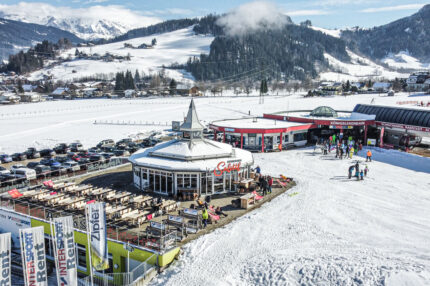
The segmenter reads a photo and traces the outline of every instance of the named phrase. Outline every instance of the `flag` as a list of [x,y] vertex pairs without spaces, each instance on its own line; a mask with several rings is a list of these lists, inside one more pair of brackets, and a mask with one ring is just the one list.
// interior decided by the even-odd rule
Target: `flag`
[[3,233],[5,234],[0,234],[0,285],[5,286],[10,286],[12,285],[11,280],[11,233]]
[[53,236],[54,246],[54,250],[56,263],[57,275],[57,281],[59,286],[73,285],[76,286],[77,284],[76,249],[74,239],[73,218],[71,216],[64,217],[54,218],[53,222],[54,230],[55,235]]
[[87,218],[88,224],[87,229],[89,233],[90,237],[91,257],[92,262],[92,266],[97,270],[103,270],[109,268],[109,264],[107,244],[107,231],[106,226],[105,203],[95,203],[87,204]]
[[47,270],[45,249],[44,236],[44,230],[43,226],[35,227],[34,228],[20,229],[21,253],[23,257],[23,271],[25,283],[26,286],[48,286],[47,277]]

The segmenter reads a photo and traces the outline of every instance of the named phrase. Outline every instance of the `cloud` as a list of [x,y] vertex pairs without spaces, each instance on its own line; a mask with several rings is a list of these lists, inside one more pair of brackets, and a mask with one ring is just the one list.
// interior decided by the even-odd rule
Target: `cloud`
[[408,4],[404,5],[388,6],[382,7],[378,7],[368,8],[361,10],[360,11],[360,12],[367,13],[374,13],[392,11],[396,11],[413,10],[417,10],[422,8],[425,4]]
[[321,0],[319,1],[315,1],[310,5],[313,6],[334,6],[353,5],[357,5],[368,4],[378,2],[380,1],[376,0],[378,1],[372,0]]
[[217,24],[223,27],[226,33],[233,36],[239,36],[254,31],[262,29],[275,29],[280,28],[284,25],[289,23],[288,17],[283,13],[281,9],[271,2],[256,1],[241,5],[219,18]]
[[42,24],[44,25],[50,17],[54,17],[57,19],[74,19],[78,18],[82,21],[88,23],[96,22],[99,20],[106,20],[119,23],[128,27],[134,28],[146,26],[160,22],[161,20],[156,17],[148,17],[119,5],[109,5],[103,6],[97,5],[84,8],[73,8],[65,6],[55,6],[45,3],[31,2],[21,2],[17,4],[7,5],[0,4],[0,17],[6,17],[10,19],[33,23]]
[[307,16],[322,15],[326,15],[331,13],[329,11],[321,10],[296,10],[294,11],[289,11],[285,12],[286,15],[291,16]]
[[103,3],[109,1],[107,0],[88,0],[84,3],[86,4],[99,3]]

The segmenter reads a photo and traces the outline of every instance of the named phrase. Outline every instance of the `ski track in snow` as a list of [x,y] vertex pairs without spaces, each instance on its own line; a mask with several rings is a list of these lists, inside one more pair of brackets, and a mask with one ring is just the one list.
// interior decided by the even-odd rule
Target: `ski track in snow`
[[[393,166],[377,161],[369,163],[370,175],[363,181],[332,179],[346,176],[348,166],[354,163],[350,160],[334,160],[334,153],[327,156],[313,153],[313,147],[280,153],[256,154],[255,159],[265,173],[276,175],[280,173],[296,178],[298,185],[287,193],[299,193],[291,197],[287,194],[281,195],[271,202],[223,227],[186,245],[180,261],[154,280],[152,285],[395,285],[404,278],[415,285],[424,285],[430,280],[430,247],[428,243],[430,236],[430,192],[423,192],[423,187],[430,184],[430,178],[428,174]],[[414,160],[409,154],[401,153],[402,160]],[[413,181],[406,180],[413,177]]]

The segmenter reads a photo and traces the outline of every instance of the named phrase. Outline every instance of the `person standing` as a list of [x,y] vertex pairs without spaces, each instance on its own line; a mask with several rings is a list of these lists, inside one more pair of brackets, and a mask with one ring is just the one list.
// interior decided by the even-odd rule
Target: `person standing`
[[360,179],[363,180],[364,180],[364,174],[363,170],[360,170]]
[[369,170],[367,165],[365,165],[364,174],[366,177]]
[[352,146],[349,152],[349,158],[352,159],[354,153],[354,149]]
[[273,178],[270,176],[268,178],[268,192],[271,193],[272,193]]
[[348,178],[351,179],[353,170],[354,170],[354,166],[350,166],[348,170]]
[[371,163],[372,159],[372,154],[371,150],[368,150],[367,153],[366,162],[370,161]]
[[208,220],[209,214],[208,216],[208,212],[206,208],[204,208],[202,212],[202,218],[203,224],[205,229],[206,228]]
[[261,172],[261,170],[259,166],[257,166],[255,170],[256,170],[256,174],[260,174]]
[[268,183],[266,178],[264,177],[263,176],[262,180],[263,196],[265,196],[267,192]]
[[341,160],[344,154],[343,147],[341,147],[339,148],[340,154],[340,158]]
[[346,146],[346,150],[345,159],[349,154],[350,149],[348,143]]

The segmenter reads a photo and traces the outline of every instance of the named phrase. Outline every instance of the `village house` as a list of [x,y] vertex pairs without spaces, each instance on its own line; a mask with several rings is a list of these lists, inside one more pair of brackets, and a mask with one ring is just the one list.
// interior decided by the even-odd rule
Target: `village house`
[[379,92],[387,92],[391,89],[392,85],[391,83],[387,82],[375,82],[372,87],[374,91]]
[[50,95],[51,97],[55,99],[63,99],[69,96],[70,96],[70,92],[69,88],[63,87],[57,87]]

